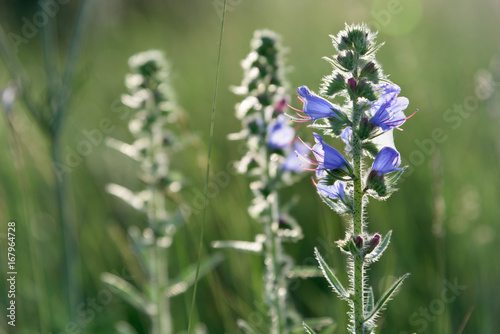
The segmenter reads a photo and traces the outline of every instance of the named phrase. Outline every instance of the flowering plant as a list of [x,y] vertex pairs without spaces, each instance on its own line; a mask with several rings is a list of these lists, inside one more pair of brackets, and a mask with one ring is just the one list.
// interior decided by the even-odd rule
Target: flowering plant
[[[377,199],[387,199],[395,190],[395,185],[404,170],[399,153],[394,146],[393,130],[401,127],[407,118],[404,113],[409,103],[407,98],[398,96],[402,89],[388,80],[375,58],[375,54],[381,45],[375,42],[376,35],[363,25],[348,26],[336,36],[331,36],[338,55],[327,59],[334,67],[332,74],[324,77],[320,94],[314,94],[306,85],[298,88],[298,98],[303,104],[303,110],[296,109],[295,122],[313,122],[309,126],[329,137],[340,138],[345,144],[345,155],[328,144],[323,136],[314,132],[315,145],[309,148],[313,155],[298,153],[300,158],[313,167],[308,169],[315,171],[317,192],[323,201],[335,211],[351,218],[345,239],[336,242],[340,249],[348,258],[349,288],[345,288],[315,248],[315,254],[323,274],[339,297],[349,303],[351,310],[349,332],[357,334],[374,333],[376,325],[375,320],[408,274],[402,276],[376,302],[372,287],[367,286],[367,266],[378,260],[389,244],[391,230],[383,238],[377,233],[372,234],[367,231],[367,216],[365,210],[368,195]],[[365,168],[365,160],[374,159],[370,169]],[[307,333],[315,333],[311,327],[304,323]],[[340,101],[339,106],[328,100]]]

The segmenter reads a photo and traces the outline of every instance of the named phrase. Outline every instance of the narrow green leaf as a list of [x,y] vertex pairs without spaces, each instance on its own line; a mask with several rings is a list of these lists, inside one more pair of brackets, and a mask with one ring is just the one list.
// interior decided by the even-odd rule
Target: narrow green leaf
[[112,138],[106,138],[105,142],[107,146],[133,159],[136,161],[140,161],[140,156],[138,151],[135,146],[126,143],[116,139]]
[[238,319],[237,324],[238,327],[246,334],[261,334],[249,324],[245,321],[241,319]]
[[108,273],[103,273],[100,277],[102,281],[110,287],[114,293],[118,295],[127,302],[138,310],[148,314],[154,313],[154,309],[153,305],[149,302],[146,296],[142,294],[139,290],[128,282],[121,278],[115,275]]
[[366,261],[367,260],[374,261],[378,260],[382,254],[386,249],[390,242],[391,237],[392,233],[392,230],[390,230],[383,239],[381,243],[370,253],[365,256]]
[[344,288],[327,264],[321,256],[317,248],[315,248],[315,256],[319,263],[319,264],[324,276],[328,281],[335,292],[341,297],[347,299],[349,298],[349,295]]
[[[184,293],[190,286],[194,284],[196,277],[196,273],[197,265],[193,264],[182,271],[176,280],[174,280],[174,283],[168,286],[166,290],[166,295],[169,297],[175,296]],[[202,260],[199,267],[199,272],[198,277],[204,276],[224,260],[223,254],[219,253],[215,253],[209,257]]]
[[288,272],[287,277],[290,278],[303,278],[320,277],[323,275],[321,270],[317,267],[311,266],[295,266]]
[[332,200],[322,195],[318,190],[318,193],[323,202],[328,205],[331,209],[340,214],[345,213],[349,210],[347,208],[343,206],[338,204]]
[[145,199],[127,188],[124,187],[117,184],[107,184],[105,189],[109,193],[119,198],[131,206],[135,209],[139,211],[145,211]]
[[377,313],[383,309],[385,305],[390,299],[395,292],[396,292],[398,288],[402,283],[410,274],[408,273],[401,277],[388,289],[365,319],[365,322],[369,320],[374,317]]
[[230,249],[244,252],[255,253],[261,253],[262,251],[262,243],[257,242],[237,241],[215,241],[211,244],[213,248],[220,249]]
[[[328,317],[321,317],[319,318],[309,318],[304,320],[304,323],[307,323],[310,328],[315,328],[313,329],[319,330],[328,326],[330,326],[334,324],[334,320]],[[295,331],[303,327],[296,326],[298,327],[293,329]]]
[[123,321],[119,321],[115,326],[116,329],[119,334],[138,334],[136,330],[127,322]]
[[307,333],[310,334],[317,334],[304,322],[303,321],[303,326]]
[[374,306],[374,297],[373,288],[370,286],[368,289],[367,294],[368,292],[368,297],[366,307],[366,313],[368,314],[373,310]]

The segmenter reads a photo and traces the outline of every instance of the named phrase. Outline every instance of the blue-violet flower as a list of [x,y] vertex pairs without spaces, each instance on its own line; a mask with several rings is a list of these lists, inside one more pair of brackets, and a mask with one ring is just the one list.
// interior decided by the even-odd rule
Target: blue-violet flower
[[373,124],[380,127],[383,131],[387,131],[393,128],[401,126],[407,118],[403,112],[407,107],[410,101],[405,97],[397,97],[401,90],[399,86],[395,85],[386,84],[381,86],[382,94],[377,101],[374,102],[370,109],[372,117],[370,121]]
[[287,125],[287,118],[284,114],[280,114],[273,122],[269,124],[267,130],[268,134],[267,145],[272,149],[282,149],[291,146],[295,136],[295,130],[291,126]]
[[331,117],[338,118],[341,111],[336,108],[332,103],[325,99],[311,92],[307,86],[302,86],[297,89],[298,94],[300,95],[299,99],[304,103],[303,108],[305,110],[296,110],[299,112],[304,112],[306,116],[299,114],[297,115],[303,119],[302,122],[313,121],[323,118]]

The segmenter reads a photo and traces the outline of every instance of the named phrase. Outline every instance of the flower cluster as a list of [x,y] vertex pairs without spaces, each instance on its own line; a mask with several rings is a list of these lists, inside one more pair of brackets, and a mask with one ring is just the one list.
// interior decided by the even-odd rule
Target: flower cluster
[[[286,116],[285,109],[290,99],[286,92],[287,85],[284,78],[284,67],[280,39],[274,32],[267,30],[256,31],[251,42],[252,50],[242,63],[244,78],[240,86],[233,88],[234,93],[245,97],[236,107],[236,115],[242,122],[242,132],[230,135],[230,139],[245,140],[245,154],[237,164],[238,171],[251,179],[250,187],[254,195],[248,211],[263,228],[263,234],[256,237],[255,242],[239,241],[218,241],[213,243],[214,247],[236,249],[240,251],[258,252],[262,254],[265,265],[263,296],[268,308],[269,320],[265,326],[261,324],[260,332],[279,334],[289,333],[290,324],[300,324],[300,320],[289,304],[287,288],[293,262],[283,249],[282,243],[286,241],[295,241],[303,237],[301,228],[287,211],[291,204],[285,205],[280,204],[278,193],[280,189],[293,183],[304,170],[301,166],[302,162],[296,152],[303,156],[308,150],[296,137],[296,131],[292,126],[293,122]],[[243,328],[255,326],[258,324],[246,324],[242,319],[239,326]]]
[[[373,290],[367,287],[365,267],[379,259],[389,242],[390,232],[382,239],[380,233],[369,234],[364,230],[367,225],[364,209],[367,202],[365,196],[369,195],[378,199],[386,199],[395,189],[395,185],[403,171],[400,154],[395,148],[393,135],[394,129],[399,129],[408,118],[404,113],[409,103],[407,98],[399,96],[401,88],[388,80],[375,58],[375,53],[381,45],[375,42],[375,35],[366,26],[348,26],[336,36],[331,36],[338,54],[327,59],[333,66],[333,73],[323,78],[320,94],[315,93],[305,86],[297,88],[298,98],[303,104],[302,109],[295,109],[297,116],[290,116],[296,122],[311,122],[310,127],[324,134],[313,133],[315,145],[308,148],[313,155],[302,154],[301,159],[311,165],[317,179],[314,183],[318,193],[324,202],[339,214],[351,216],[352,220],[344,240],[338,241],[338,246],[348,256],[349,266],[350,289],[345,289],[316,250],[316,256],[327,279],[336,293],[351,304],[351,322],[348,332],[357,334],[372,333],[375,329],[375,320],[389,298],[396,290],[406,276],[401,277],[389,291],[382,297],[377,305],[373,305]],[[326,137],[340,138],[345,145],[345,155],[326,142]],[[370,169],[366,170],[363,166],[370,166],[364,160],[373,159]],[[308,333],[314,333],[312,329],[306,325]]]
[[284,75],[283,57],[279,38],[276,33],[268,30],[257,30],[251,43],[253,49],[241,63],[244,70],[244,78],[240,86],[233,88],[233,92],[246,97],[236,107],[236,115],[242,122],[242,130],[238,133],[232,134],[228,137],[233,140],[246,140],[246,155],[237,164],[238,171],[259,180],[252,184],[252,188],[256,194],[256,199],[250,209],[252,215],[256,217],[265,212],[266,206],[262,200],[268,193],[268,189],[264,185],[272,179],[273,187],[277,189],[290,184],[296,180],[295,176],[303,172],[302,163],[296,152],[307,155],[307,149],[296,137],[296,132],[285,112],[290,97],[286,94],[287,85]]

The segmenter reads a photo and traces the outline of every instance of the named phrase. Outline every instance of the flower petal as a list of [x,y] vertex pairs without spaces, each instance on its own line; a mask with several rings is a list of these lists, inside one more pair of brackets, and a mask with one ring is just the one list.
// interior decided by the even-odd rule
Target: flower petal
[[295,136],[295,130],[287,124],[287,119],[285,115],[281,114],[276,119],[273,123],[269,124],[268,129],[268,138],[267,143],[270,148],[275,149],[282,149],[290,146],[292,143]]
[[323,184],[321,182],[317,184],[317,188],[320,193],[321,194],[326,197],[330,197],[332,199],[342,199],[344,202],[346,199],[345,191],[346,183],[347,182],[341,181],[336,181],[333,185],[329,185]]
[[401,163],[401,158],[399,153],[394,149],[390,147],[385,147],[381,150],[380,150],[375,159],[372,166],[372,171],[376,171],[378,175],[383,175],[397,170],[401,170],[401,168],[398,168]]
[[311,92],[307,86],[300,86],[297,91],[304,101],[304,107],[303,105],[304,112],[310,119],[314,121],[321,118],[332,117],[338,118],[337,112],[340,112],[332,103],[325,99]]

